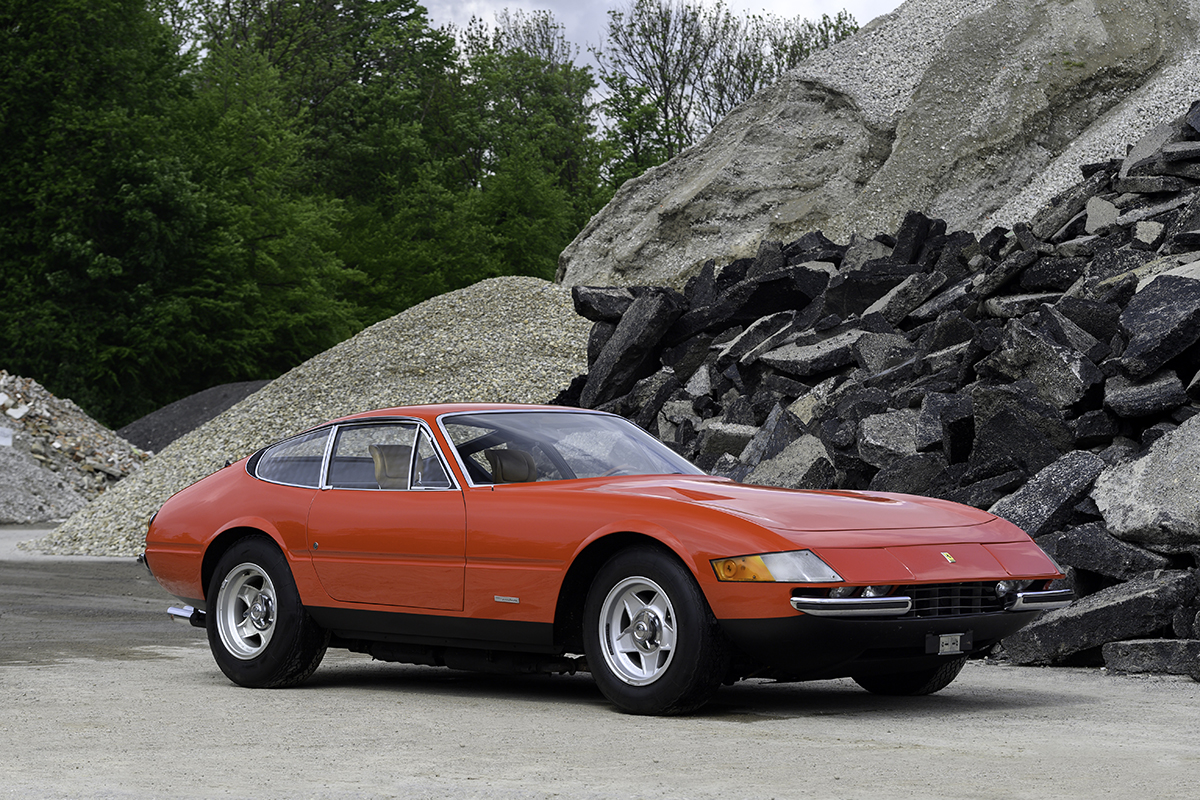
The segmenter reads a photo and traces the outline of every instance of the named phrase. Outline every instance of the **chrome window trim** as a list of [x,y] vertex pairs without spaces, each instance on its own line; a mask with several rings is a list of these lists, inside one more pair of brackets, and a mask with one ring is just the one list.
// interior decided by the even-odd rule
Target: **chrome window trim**
[[[335,431],[330,438],[330,446],[326,454],[321,490],[380,492],[398,492],[461,491],[453,471],[448,468],[445,455],[441,450],[431,428],[424,420],[414,417],[370,417],[341,421],[333,424]],[[394,489],[351,487],[336,487],[328,484],[327,475],[332,455],[332,444],[336,439],[341,428],[372,426],[399,423],[414,423],[417,434],[414,438],[414,444],[410,462],[410,477],[417,457],[417,444],[421,431],[426,432],[436,456],[451,484],[449,487],[418,487],[410,485],[408,489]]]
[[[318,485],[314,486],[310,485],[284,482],[262,477],[257,474],[258,466],[268,451],[278,446],[305,435],[319,432],[326,427],[333,429],[331,425],[307,429],[258,449],[247,460],[245,468],[248,475],[256,480],[275,485],[309,489],[319,491],[324,479],[332,436],[327,430],[325,447],[323,451],[322,462],[318,477]],[[253,463],[253,472],[250,468]]]
[[[446,456],[428,423],[420,418],[403,416],[381,416],[357,418],[328,423],[302,431],[255,451],[265,455],[266,451],[304,435],[316,433],[326,428],[326,439],[317,486],[289,483],[263,478],[256,474],[258,462],[254,462],[255,471],[251,471],[250,467],[253,457],[246,463],[246,472],[254,479],[270,484],[325,491],[330,490],[345,491],[390,492],[461,491],[461,486],[454,473],[449,467]],[[334,442],[340,428],[388,424],[413,423],[418,431],[424,430],[428,435],[434,451],[451,485],[447,487],[411,487],[407,490],[374,488],[334,487],[327,483]],[[415,442],[418,437],[414,437],[414,459],[417,451]]]

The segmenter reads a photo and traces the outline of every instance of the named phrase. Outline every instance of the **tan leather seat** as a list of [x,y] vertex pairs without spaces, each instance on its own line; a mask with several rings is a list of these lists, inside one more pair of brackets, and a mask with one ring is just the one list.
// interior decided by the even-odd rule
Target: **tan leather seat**
[[368,450],[374,462],[375,475],[376,481],[381,489],[408,489],[412,458],[412,447],[408,445],[388,444],[368,444]]
[[530,482],[537,480],[537,469],[533,456],[526,451],[514,449],[494,449],[483,452],[490,465],[494,482],[499,483]]

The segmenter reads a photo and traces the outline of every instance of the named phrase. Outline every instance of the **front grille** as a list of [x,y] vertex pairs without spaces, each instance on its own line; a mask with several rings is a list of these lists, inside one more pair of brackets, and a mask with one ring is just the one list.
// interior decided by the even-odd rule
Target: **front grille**
[[910,597],[913,601],[913,610],[906,616],[921,618],[961,616],[1004,612],[1003,599],[996,596],[994,582],[975,582],[970,583],[899,586],[894,594]]

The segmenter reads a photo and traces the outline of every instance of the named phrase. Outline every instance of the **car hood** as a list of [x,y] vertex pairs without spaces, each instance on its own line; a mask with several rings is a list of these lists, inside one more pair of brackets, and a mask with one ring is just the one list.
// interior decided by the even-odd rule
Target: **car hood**
[[839,533],[838,544],[848,544],[845,534],[852,532],[875,533],[883,531],[904,531],[909,538],[914,531],[981,526],[996,519],[992,514],[965,505],[919,496],[857,491],[797,490],[739,484],[720,478],[668,476],[654,479],[622,481],[605,485],[603,490],[625,495],[634,494],[659,497],[702,506],[740,517],[776,531],[815,534],[824,532]]
[[957,582],[995,579],[999,576],[1054,577],[1058,574],[1052,562],[1018,527],[987,512],[956,503],[917,496],[866,492],[795,490],[744,485],[717,478],[672,477],[607,484],[603,491],[660,498],[711,509],[715,513],[735,516],[768,530],[781,539],[776,546],[812,549],[846,581],[867,585],[919,581]]

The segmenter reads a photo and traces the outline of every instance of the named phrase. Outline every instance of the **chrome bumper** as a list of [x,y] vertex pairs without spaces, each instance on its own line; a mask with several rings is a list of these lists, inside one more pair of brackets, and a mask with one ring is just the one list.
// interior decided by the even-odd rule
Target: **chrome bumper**
[[1048,610],[1062,608],[1071,604],[1075,600],[1074,592],[1070,589],[1061,589],[1036,592],[1026,592],[1018,593],[1014,602],[1005,609],[1008,611]]
[[790,603],[795,610],[816,616],[898,616],[908,613],[912,607],[912,601],[909,597],[855,598],[826,598],[792,597]]
[[[845,598],[792,597],[790,603],[796,611],[815,616],[832,617],[857,617],[902,616],[912,610],[912,599],[904,596],[868,598],[861,597]],[[1066,607],[1074,601],[1074,592],[1069,589],[1018,593],[1013,601],[1004,608],[1006,612],[1024,612],[1056,609]]]

